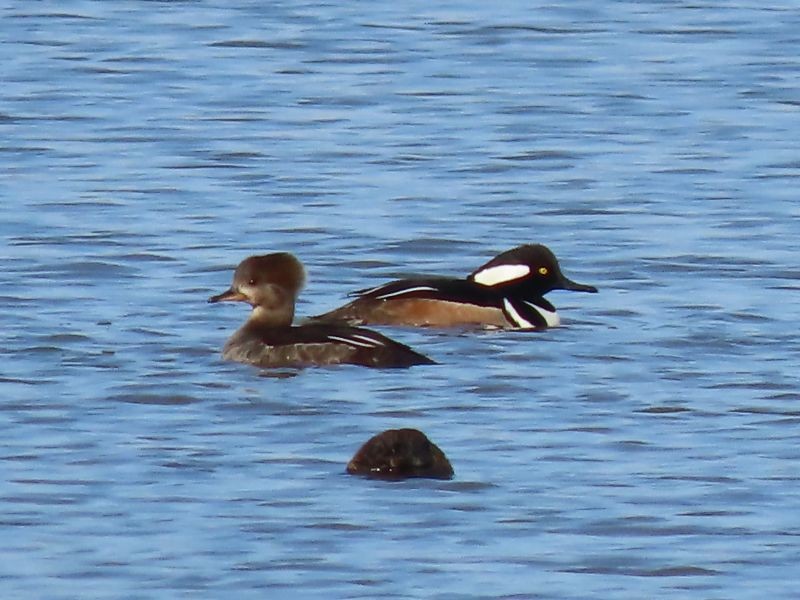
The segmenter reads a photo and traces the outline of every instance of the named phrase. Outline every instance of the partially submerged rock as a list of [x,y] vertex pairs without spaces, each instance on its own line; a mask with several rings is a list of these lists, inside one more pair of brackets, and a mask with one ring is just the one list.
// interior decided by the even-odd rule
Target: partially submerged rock
[[389,479],[417,477],[448,479],[452,478],[454,471],[449,461],[441,449],[428,439],[424,432],[414,429],[387,430],[374,436],[361,447],[347,465],[347,473]]

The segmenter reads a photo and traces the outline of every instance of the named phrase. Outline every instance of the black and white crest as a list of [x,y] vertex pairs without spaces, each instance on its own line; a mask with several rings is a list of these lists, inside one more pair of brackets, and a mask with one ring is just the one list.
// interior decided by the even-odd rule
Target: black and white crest
[[478,284],[490,287],[509,283],[523,279],[529,275],[531,271],[530,266],[523,264],[499,264],[497,265],[484,267],[476,271],[470,275],[471,280]]

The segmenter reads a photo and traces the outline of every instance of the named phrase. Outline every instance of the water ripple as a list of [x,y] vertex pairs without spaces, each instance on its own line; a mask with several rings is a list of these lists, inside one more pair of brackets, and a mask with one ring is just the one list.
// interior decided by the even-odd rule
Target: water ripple
[[[1,174],[5,260],[0,270],[2,484],[3,590],[10,597],[171,597],[221,592],[252,599],[271,592],[309,597],[554,598],[795,597],[797,428],[798,213],[792,181],[797,178],[797,11],[789,6],[558,3],[502,7],[448,4],[220,3],[190,3],[68,3],[57,10],[24,2],[4,14]],[[211,307],[205,299],[229,285],[233,267],[248,254],[284,250],[298,253],[310,273],[297,316],[330,310],[354,290],[413,273],[462,277],[500,251],[533,241],[553,247],[569,277],[597,284],[600,294],[551,293],[565,326],[542,332],[441,332],[384,327],[386,333],[436,358],[436,368],[400,373],[351,368],[266,371],[221,361],[220,347],[246,316],[244,307]],[[395,427],[420,427],[448,453],[457,474],[453,481],[377,481],[347,476],[345,462],[374,433]]]

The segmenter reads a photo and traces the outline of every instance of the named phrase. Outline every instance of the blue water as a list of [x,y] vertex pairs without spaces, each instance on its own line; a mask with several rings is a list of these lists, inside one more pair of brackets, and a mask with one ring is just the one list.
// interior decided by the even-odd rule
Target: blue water
[[[642,2],[471,3],[467,2],[63,2],[4,3],[0,9],[0,226],[5,258],[0,264],[0,587],[7,598],[585,598],[796,598],[800,557],[800,378],[798,374],[800,119],[800,12],[796,3]],[[344,302],[346,292],[414,272],[462,276],[497,253],[527,241],[552,247],[570,278],[600,287],[599,295],[552,292],[566,327],[540,333],[383,330],[441,363],[401,372],[350,367],[271,373],[220,361],[220,346],[245,317],[245,307],[208,305],[206,299],[228,287],[233,267],[249,254],[283,250],[298,254],[310,273],[297,313],[316,314]],[[373,482],[343,474],[347,459],[373,434],[396,426],[421,428],[447,453],[457,473],[452,481]]]

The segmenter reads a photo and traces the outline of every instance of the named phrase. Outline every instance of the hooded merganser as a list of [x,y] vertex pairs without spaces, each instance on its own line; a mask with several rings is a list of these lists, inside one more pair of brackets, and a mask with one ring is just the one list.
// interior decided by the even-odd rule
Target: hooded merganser
[[296,299],[305,282],[304,270],[299,260],[289,253],[274,253],[261,256],[251,256],[240,263],[236,269],[230,289],[208,299],[210,303],[225,301],[241,301],[249,303],[253,308],[247,322],[225,342],[222,358],[263,367],[296,367],[347,363],[373,367],[408,367],[421,364],[433,364],[433,361],[408,347],[373,331],[341,324],[312,324],[292,326]]
[[563,275],[555,256],[545,245],[522,245],[502,253],[475,270],[465,279],[438,277],[423,277],[398,280],[373,288],[354,292],[355,300],[337,309],[310,319],[319,322],[345,322],[352,325],[398,325],[443,327],[454,326],[482,326],[490,328],[521,329],[542,329],[560,325],[560,319],[554,306],[544,299],[543,295],[555,289],[590,292],[598,292],[594,286],[575,283]]
[[347,465],[347,473],[352,474],[391,479],[419,477],[450,479],[454,473],[452,466],[443,452],[420,431],[415,429],[399,429],[397,430],[387,430],[371,438],[360,448]]

